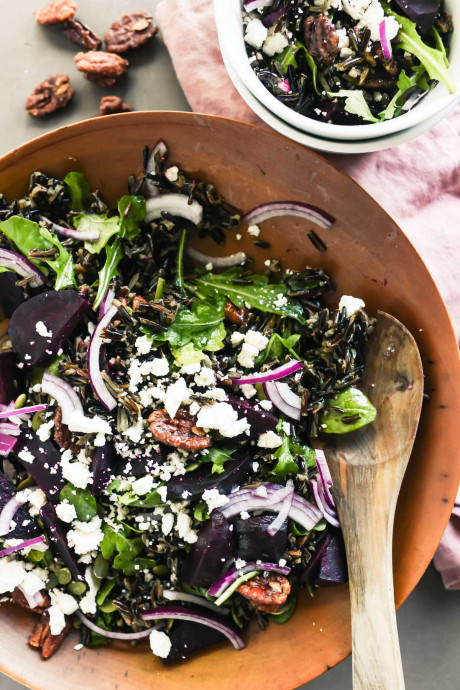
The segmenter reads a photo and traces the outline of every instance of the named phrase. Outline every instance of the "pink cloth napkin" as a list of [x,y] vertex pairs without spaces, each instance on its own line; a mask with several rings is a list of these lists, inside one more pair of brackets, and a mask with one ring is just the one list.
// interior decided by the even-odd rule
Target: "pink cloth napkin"
[[[427,265],[446,302],[456,333],[460,336],[460,304],[457,260],[460,256],[460,233],[457,228],[460,209],[460,108],[429,132],[417,139],[390,150],[362,155],[327,156],[332,162],[351,176],[379,202],[403,229]],[[252,111],[238,94],[228,75],[220,53],[211,0],[165,0],[158,6],[157,18],[179,79],[193,111],[224,116],[256,124],[269,129]],[[445,586],[450,589],[460,589],[460,506],[457,505],[436,555],[435,564],[442,573]],[[460,504],[460,491],[457,500]]]

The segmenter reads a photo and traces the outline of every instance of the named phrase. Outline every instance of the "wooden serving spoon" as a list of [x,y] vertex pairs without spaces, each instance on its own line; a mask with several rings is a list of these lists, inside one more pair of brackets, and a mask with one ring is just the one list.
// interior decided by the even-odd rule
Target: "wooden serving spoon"
[[330,436],[324,448],[333,482],[333,493],[341,522],[348,561],[352,624],[353,690],[404,690],[404,683],[395,612],[392,559],[392,536],[396,503],[417,430],[421,410],[423,391],[423,376],[421,360],[415,340],[408,330],[392,316],[379,311],[376,327],[369,340],[366,369],[360,387],[377,409],[377,417],[373,423],[350,434]]

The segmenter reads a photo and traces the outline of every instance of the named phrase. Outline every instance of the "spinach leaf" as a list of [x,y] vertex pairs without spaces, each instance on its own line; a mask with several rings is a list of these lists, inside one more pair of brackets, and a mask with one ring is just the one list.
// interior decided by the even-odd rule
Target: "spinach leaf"
[[84,245],[86,250],[93,254],[98,254],[104,248],[111,236],[119,232],[120,226],[120,220],[116,215],[108,218],[106,213],[102,214],[88,213],[76,216],[73,221],[74,227],[79,231],[96,231],[100,233],[100,238],[95,242],[85,242]]
[[239,308],[244,307],[246,302],[252,307],[263,311],[293,318],[301,323],[305,323],[301,304],[286,295],[287,289],[285,284],[269,284],[267,276],[251,275],[246,278],[253,283],[249,285],[234,285],[233,280],[241,277],[243,268],[237,267],[229,269],[221,274],[205,273],[195,281],[201,293],[210,296],[221,295],[230,299]]
[[158,492],[158,487],[142,497],[137,495],[132,492],[128,492],[119,496],[119,502],[125,505],[141,508],[152,508],[164,504]]
[[118,203],[118,209],[120,216],[120,238],[132,239],[138,236],[141,231],[139,224],[144,220],[146,212],[146,205],[145,198],[141,196],[125,195],[120,200]]
[[53,234],[46,228],[40,228],[40,233],[43,238],[58,249],[58,256],[54,259],[43,259],[53,270],[56,273],[55,290],[59,290],[71,287],[77,287],[74,272],[74,265],[72,256],[62,245],[57,236]]
[[457,90],[455,84],[449,72],[444,51],[437,48],[433,48],[427,45],[422,39],[417,30],[416,24],[409,19],[398,14],[391,10],[390,5],[386,2],[381,2],[387,16],[392,16],[397,20],[401,27],[397,35],[398,43],[398,49],[406,50],[417,57],[424,66],[431,79],[434,79],[445,84],[451,94]]
[[0,232],[3,232],[8,239],[14,244],[18,251],[31,261],[36,267],[46,275],[48,274],[48,270],[40,260],[28,258],[29,252],[34,249],[50,250],[53,245],[40,234],[40,226],[36,223],[20,216],[12,216],[6,220],[0,222]]
[[225,299],[214,296],[213,301],[195,300],[191,305],[190,309],[184,306],[180,308],[173,322],[166,333],[157,335],[156,339],[168,341],[171,347],[176,350],[192,343],[196,350],[205,350],[216,351],[222,348],[226,332],[223,322],[225,313]]
[[332,98],[346,98],[344,107],[347,112],[357,115],[366,121],[374,123],[379,122],[379,119],[374,117],[366,100],[362,91],[358,90],[348,90],[344,89],[337,92],[328,92],[328,96]]
[[195,348],[192,342],[190,342],[186,345],[178,348],[170,347],[173,356],[176,361],[179,365],[183,366],[200,363],[205,357],[205,355],[203,351]]
[[209,452],[200,456],[198,460],[200,463],[212,462],[211,474],[219,474],[223,472],[225,462],[231,459],[232,454],[236,452],[241,446],[239,445],[231,445],[227,446],[218,447],[214,446],[209,448]]
[[128,539],[123,528],[118,532],[107,524],[104,524],[103,529],[104,536],[100,546],[101,552],[104,558],[110,559],[115,552],[117,552],[113,561],[113,568],[121,570],[127,575],[132,574],[134,560],[143,549],[143,545],[142,538],[138,537],[132,539]]
[[299,472],[299,467],[295,461],[290,448],[290,440],[288,434],[283,434],[283,443],[278,448],[272,456],[277,459],[277,463],[272,472],[278,480],[284,480],[288,474],[295,474]]
[[91,192],[89,184],[84,174],[80,172],[69,172],[64,178],[64,182],[69,186],[71,197],[71,203],[70,207],[72,211],[82,211],[90,205],[91,199]]
[[306,469],[311,468],[316,465],[315,456],[315,450],[309,446],[298,444],[294,442],[290,438],[290,449],[293,454],[301,457],[303,459]]
[[296,40],[296,45],[304,51],[305,58],[308,65],[312,73],[313,86],[317,94],[320,95],[321,91],[317,85],[317,66],[315,61],[306,48],[303,44]]
[[268,344],[264,351],[255,358],[255,366],[256,368],[265,362],[275,359],[281,359],[286,349],[295,359],[301,359],[293,349],[301,336],[300,334],[290,334],[287,330],[286,333],[282,336],[277,333],[275,333],[271,336]]
[[208,508],[206,501],[201,500],[196,503],[194,510],[194,518],[200,522],[206,521],[209,517],[209,513]]
[[99,287],[93,307],[94,311],[99,307],[105,295],[110,282],[114,277],[118,275],[118,265],[124,254],[118,238],[116,238],[112,245],[107,245],[105,249],[106,253],[106,261],[99,273]]
[[[377,414],[377,410],[363,393],[358,388],[350,387],[339,392],[335,398],[326,400],[326,406],[330,405],[342,408],[345,412],[341,413],[336,411],[324,413],[321,418],[321,430],[326,433],[334,433],[339,434],[348,433],[364,426],[374,421]],[[351,417],[355,415],[360,415],[359,419],[353,423],[347,424],[342,421],[342,417]]]
[[63,488],[60,493],[60,497],[61,501],[68,501],[68,503],[74,506],[77,515],[77,519],[83,522],[87,522],[97,515],[97,505],[95,497],[92,496],[89,490],[77,488],[69,482]]

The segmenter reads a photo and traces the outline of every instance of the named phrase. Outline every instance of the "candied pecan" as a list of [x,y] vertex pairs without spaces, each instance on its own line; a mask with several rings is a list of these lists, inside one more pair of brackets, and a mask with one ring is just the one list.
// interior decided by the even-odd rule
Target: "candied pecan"
[[74,58],[75,63],[78,70],[84,73],[88,76],[94,76],[99,79],[114,78],[118,77],[125,73],[129,65],[128,61],[116,54],[104,51],[97,51],[93,50],[86,52],[79,52]]
[[209,436],[205,434],[203,430],[196,426],[196,419],[184,410],[179,409],[174,419],[171,419],[166,410],[156,410],[149,415],[150,429],[155,439],[167,445],[193,452],[204,449],[210,446],[211,440]]
[[92,50],[99,50],[102,45],[102,42],[98,35],[88,27],[78,20],[74,20],[70,20],[65,22],[63,26],[63,33],[66,38],[83,48],[86,48]]
[[334,26],[328,18],[324,15],[319,15],[316,19],[312,16],[307,18],[304,28],[304,33],[305,45],[310,55],[324,66],[330,66],[338,55],[339,47],[339,37]]
[[106,33],[104,39],[108,50],[117,53],[123,53],[131,49],[137,48],[143,45],[153,38],[158,31],[158,27],[153,24],[151,15],[144,10],[135,13],[123,15],[120,21],[114,22]]
[[63,630],[57,635],[52,635],[50,631],[49,617],[47,613],[43,613],[42,615],[35,625],[29,637],[28,644],[33,647],[39,649],[41,648],[41,654],[43,659],[48,659],[57,651],[72,628],[72,621],[67,621]]
[[27,113],[35,117],[42,117],[68,105],[75,92],[70,86],[70,81],[68,76],[63,74],[58,74],[47,79],[37,86],[28,97],[25,106]]
[[101,98],[100,107],[100,116],[132,111],[132,106],[126,103],[118,96],[105,96]]
[[13,602],[30,611],[41,614],[47,608],[51,605],[50,599],[47,594],[41,593],[42,597],[41,603],[33,608],[30,605],[22,591],[15,587],[11,595]]
[[118,84],[120,80],[120,77],[100,77],[95,74],[85,74],[84,76],[87,80],[96,85],[103,88],[110,88]]
[[238,587],[237,592],[249,600],[255,608],[261,611],[272,613],[278,611],[286,601],[291,589],[289,581],[282,575],[275,573],[271,573],[267,576],[258,575]]
[[225,318],[231,322],[240,325],[245,323],[248,317],[248,311],[245,307],[239,308],[231,301],[228,298],[225,305]]
[[61,409],[58,405],[55,411],[54,420],[54,433],[53,440],[62,448],[67,449],[71,446],[72,440],[72,434],[69,429],[67,425],[62,423],[62,413]]
[[[148,302],[141,296],[137,295],[133,298],[132,307],[133,311],[137,310],[140,304],[145,304]],[[105,97],[108,98],[117,98],[115,97]],[[103,98],[101,101],[101,108],[102,106],[102,100],[104,100]],[[100,113],[103,114],[108,114],[106,113]],[[114,112],[116,111],[112,111],[110,112]],[[120,112],[122,111],[118,111],[116,112]]]
[[75,3],[70,0],[63,0],[61,1],[53,1],[46,6],[35,11],[34,15],[38,23],[45,25],[51,25],[61,23],[66,21],[72,19],[75,14],[77,8]]

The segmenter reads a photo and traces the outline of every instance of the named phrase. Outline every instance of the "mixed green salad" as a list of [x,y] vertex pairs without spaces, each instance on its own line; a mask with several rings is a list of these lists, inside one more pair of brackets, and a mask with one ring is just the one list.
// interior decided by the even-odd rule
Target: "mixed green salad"
[[[319,235],[336,221],[324,210],[302,202],[269,201],[243,215],[208,182],[196,179],[169,162],[166,145],[162,142],[144,153],[144,172],[129,178],[128,192],[112,209],[79,171],[57,179],[36,171],[31,177],[28,195],[11,202],[0,196],[0,304],[9,324],[0,355],[0,595],[38,614],[28,642],[48,659],[59,647],[72,627],[80,629],[79,647],[149,638],[153,653],[169,664],[226,638],[239,650],[251,616],[261,625],[285,623],[294,614],[298,598],[320,586],[346,582],[347,573],[343,542],[331,490],[331,480],[323,453],[315,449],[322,434],[350,433],[373,421],[377,411],[356,385],[365,366],[365,344],[373,326],[360,299],[343,295],[333,309],[323,305],[324,294],[334,301],[335,286],[321,267],[292,272],[272,257],[263,236],[264,222],[285,215],[304,218],[319,260],[325,247]],[[267,250],[264,273],[255,273],[245,251],[215,257],[196,248],[198,238],[209,237],[222,246],[229,232]]]
[[250,64],[262,84],[281,102],[298,113],[325,123],[350,125],[382,122],[402,115],[417,105],[436,83],[443,83],[451,94],[456,90],[449,70],[448,50],[453,26],[451,17],[444,12],[442,0],[294,0],[249,0],[243,3],[244,38]]

